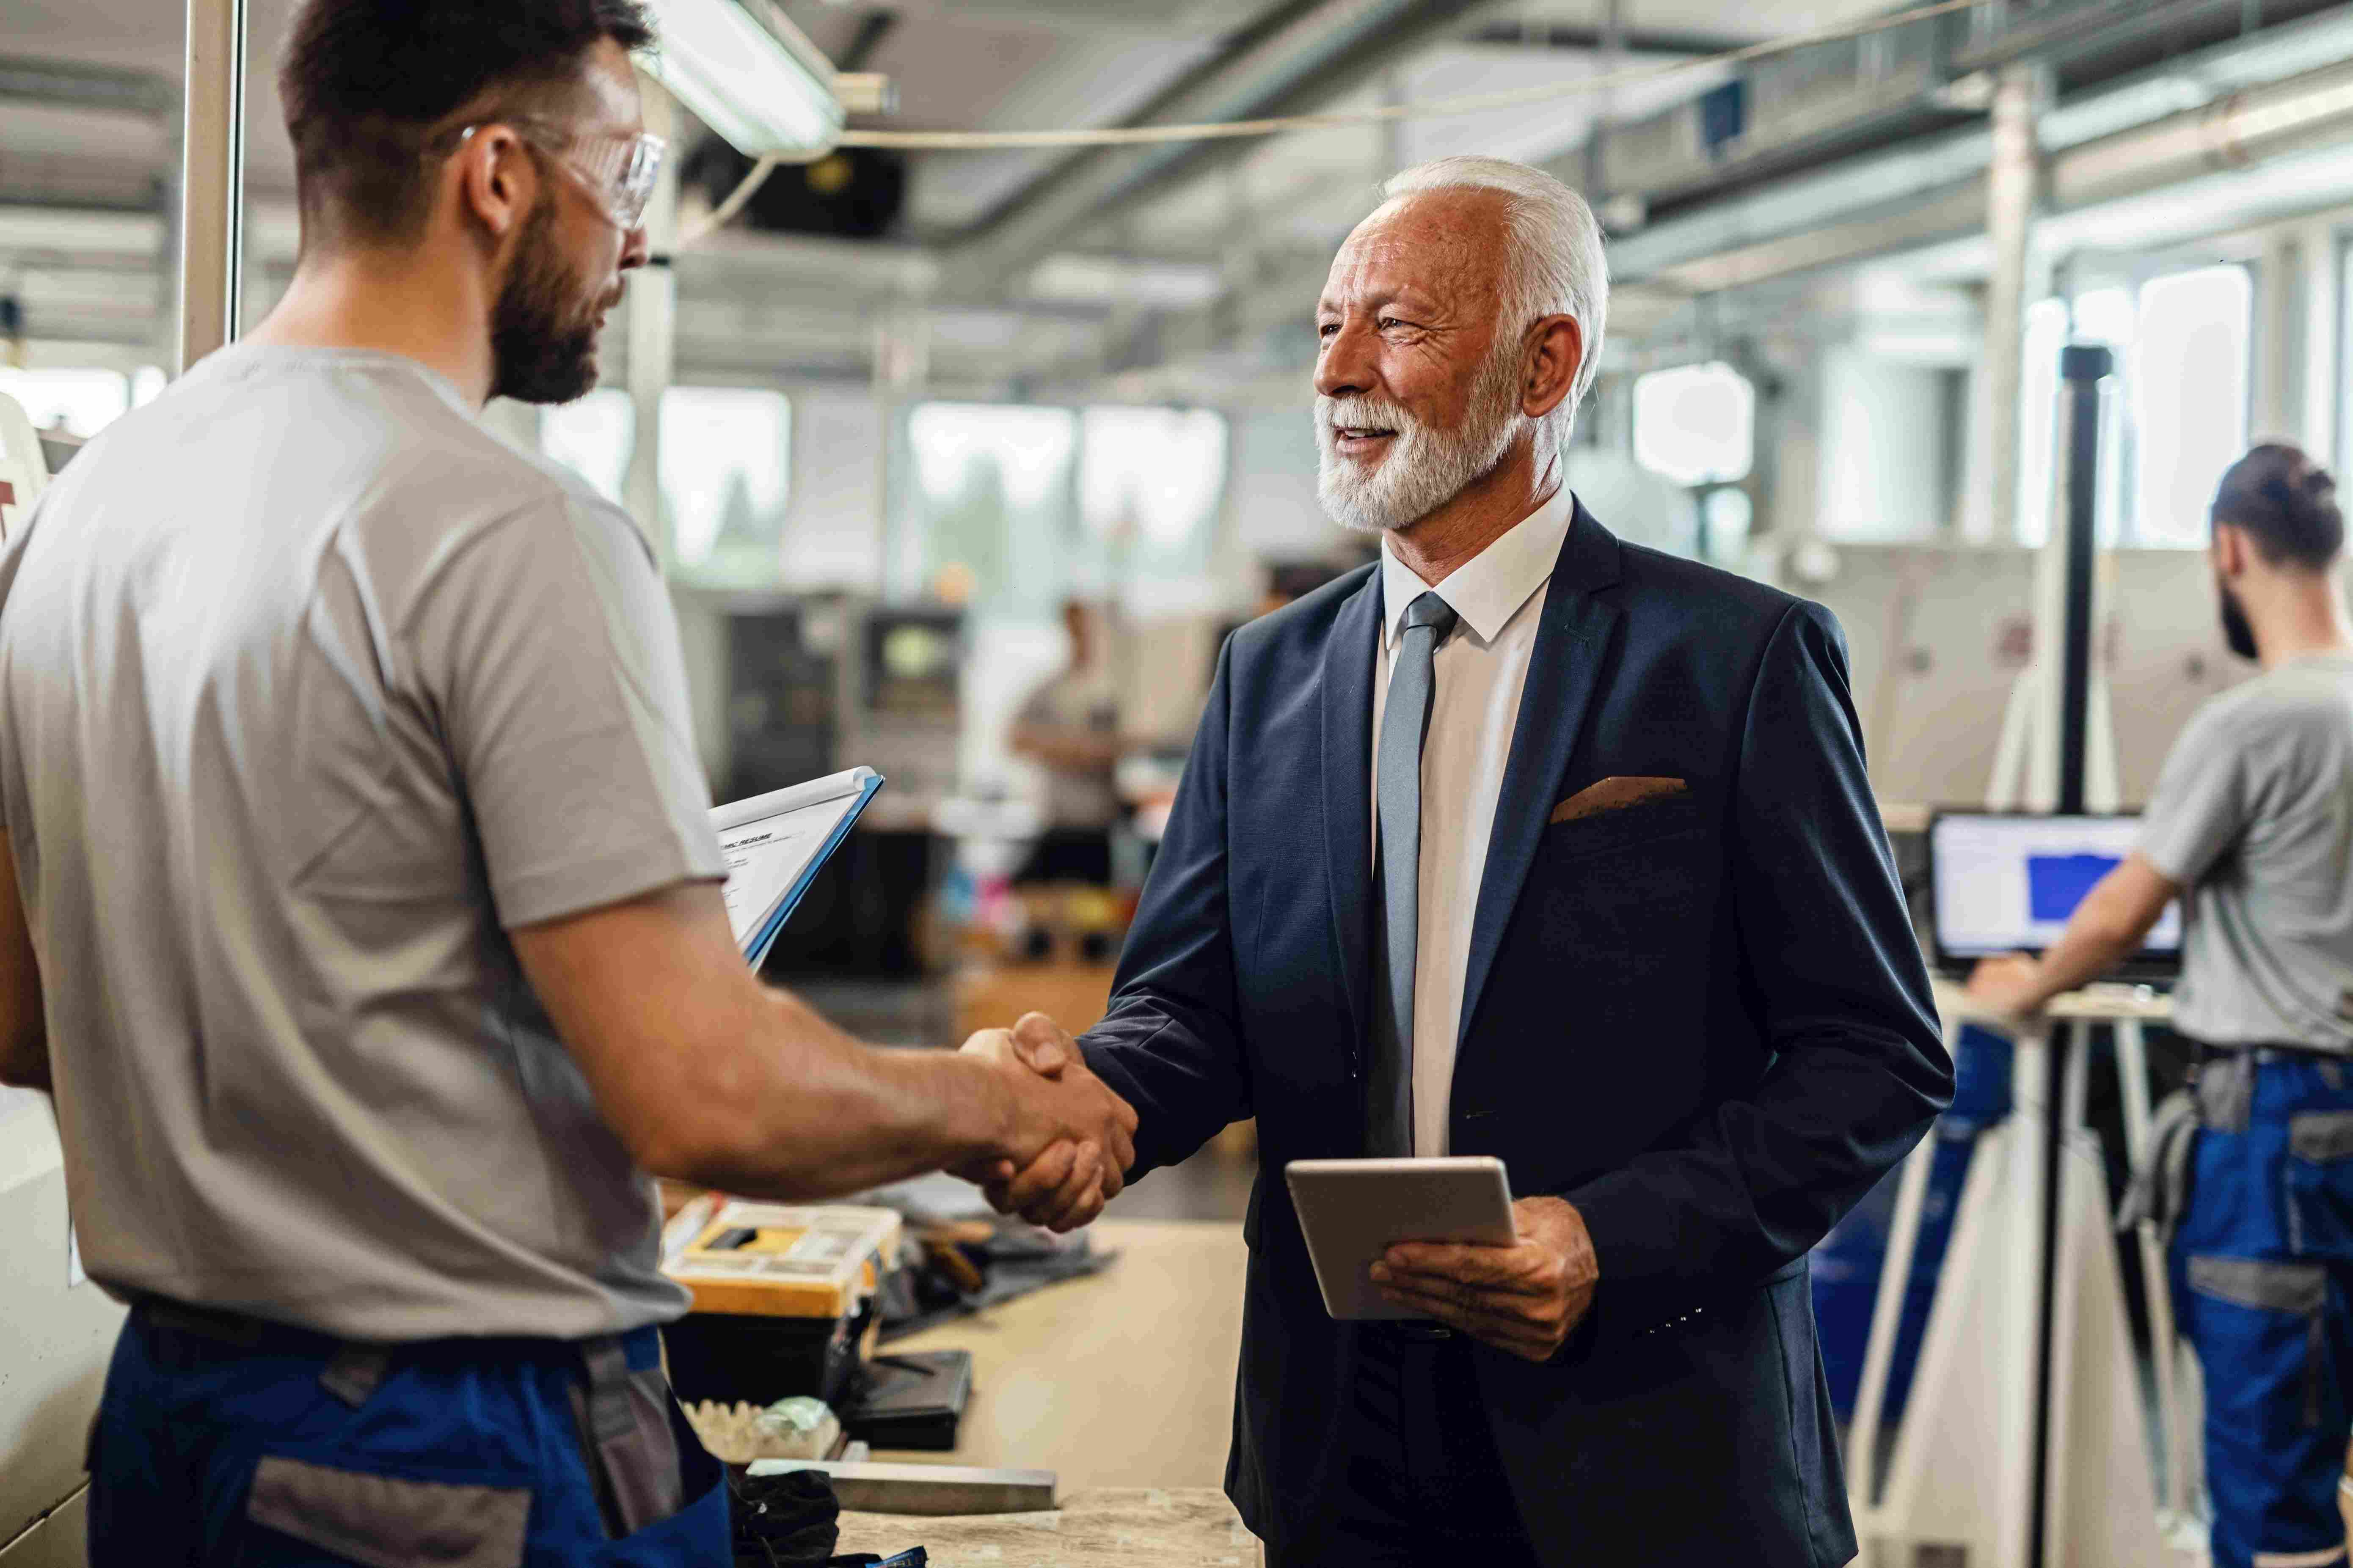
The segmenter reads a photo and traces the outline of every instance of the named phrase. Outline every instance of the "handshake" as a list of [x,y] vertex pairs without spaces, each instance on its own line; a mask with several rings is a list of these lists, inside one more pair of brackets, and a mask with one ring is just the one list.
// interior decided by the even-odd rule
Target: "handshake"
[[1032,1012],[1011,1027],[976,1032],[961,1048],[965,1055],[979,1058],[1001,1076],[1013,1114],[997,1154],[955,1168],[953,1173],[981,1186],[994,1208],[1060,1232],[1088,1225],[1124,1186],[1124,1174],[1134,1160],[1133,1136],[1138,1122],[1134,1109],[1091,1071],[1068,1033],[1045,1015]]

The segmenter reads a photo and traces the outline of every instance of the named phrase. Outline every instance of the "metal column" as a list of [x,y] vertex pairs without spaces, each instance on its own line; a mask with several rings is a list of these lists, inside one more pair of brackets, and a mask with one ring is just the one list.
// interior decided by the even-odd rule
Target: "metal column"
[[2339,331],[2338,286],[2344,261],[2332,224],[2322,222],[2305,226],[2298,244],[2303,257],[2304,337],[2301,415],[2302,445],[2317,465],[2335,468],[2344,456],[2337,451],[2342,411],[2338,404],[2342,352]]
[[182,372],[236,336],[242,277],[242,226],[245,150],[245,63],[248,0],[188,0],[180,193],[180,268],[176,372]]
[[1992,541],[2006,543],[2016,539],[2020,461],[2024,314],[2033,282],[2032,221],[2042,184],[2036,121],[2048,87],[2043,68],[2022,63],[2003,68],[1997,81],[1991,112],[1992,149],[1989,174],[1986,225],[1993,250],[1993,264],[1985,296],[1985,343],[1978,404],[1978,437],[1984,460],[1980,471],[1988,489],[1988,528]]
[[[674,562],[675,544],[661,506],[659,469],[661,395],[672,380],[675,358],[676,302],[675,254],[678,237],[679,157],[667,158],[644,218],[651,260],[627,285],[625,384],[634,408],[634,442],[623,481],[623,502],[656,547],[666,572]],[[641,76],[639,79],[644,122],[648,131],[669,139],[674,135],[674,103],[663,88]]]

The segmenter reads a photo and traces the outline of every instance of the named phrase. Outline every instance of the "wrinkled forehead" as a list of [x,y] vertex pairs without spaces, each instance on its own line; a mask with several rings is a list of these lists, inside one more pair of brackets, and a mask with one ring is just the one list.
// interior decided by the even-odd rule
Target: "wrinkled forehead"
[[1412,295],[1451,310],[1488,314],[1501,303],[1505,273],[1506,203],[1501,192],[1457,186],[1393,197],[1361,222],[1335,256],[1321,304],[1332,309]]

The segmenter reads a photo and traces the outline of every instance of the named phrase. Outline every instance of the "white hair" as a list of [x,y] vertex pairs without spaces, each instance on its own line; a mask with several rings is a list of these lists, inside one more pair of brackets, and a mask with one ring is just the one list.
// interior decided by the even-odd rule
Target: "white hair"
[[1493,190],[1504,195],[1509,247],[1504,283],[1505,331],[1499,335],[1497,353],[1509,352],[1530,326],[1547,315],[1568,315],[1579,323],[1581,360],[1570,393],[1539,425],[1538,458],[1566,447],[1578,407],[1596,378],[1606,326],[1609,284],[1601,229],[1587,201],[1562,182],[1530,165],[1492,157],[1451,156],[1418,164],[1393,176],[1381,187],[1385,201],[1451,187]]

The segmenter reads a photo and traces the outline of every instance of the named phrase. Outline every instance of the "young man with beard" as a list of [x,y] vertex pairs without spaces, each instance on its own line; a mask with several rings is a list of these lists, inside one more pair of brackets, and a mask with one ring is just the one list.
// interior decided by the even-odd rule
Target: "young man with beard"
[[2138,947],[2171,901],[2182,899],[2188,924],[2173,1027],[2200,1048],[2192,1091],[2168,1118],[2147,1186],[2170,1228],[2177,1310],[2205,1371],[2207,1470],[2214,1568],[2316,1568],[2346,1561],[2346,1530],[2337,1501],[2353,1412],[2353,1094],[2346,1074],[2353,1047],[2353,624],[2336,580],[2345,531],[2332,480],[2293,446],[2259,445],[2226,472],[2212,505],[2211,556],[2227,643],[2263,673],[2205,704],[2176,742],[2143,819],[2138,848],[2095,886],[2044,955],[1987,960],[1971,977],[1970,994],[1994,1012],[2022,1017],[2103,973]]
[[505,448],[474,417],[490,395],[555,402],[594,384],[597,325],[647,252],[639,222],[661,144],[643,133],[628,51],[650,41],[636,0],[310,0],[297,11],[280,79],[300,182],[304,242],[293,287],[266,322],[90,444],[0,557],[0,1079],[54,1093],[89,1273],[131,1306],[93,1434],[90,1545],[94,1564],[382,1563],[728,1563],[725,1489],[667,1394],[655,1329],[686,1304],[659,1271],[653,1171],[780,1199],[816,1198],[948,1164],[984,1176],[1059,1150],[1055,1220],[1085,1217],[1127,1161],[1132,1113],[1075,1062],[1041,1076],[996,1031],[960,1053],[873,1050],[755,982],[732,940],[672,620],[652,552],[627,516],[565,473]]
[[[1599,229],[1582,200],[1535,169],[1453,158],[1404,173],[1338,253],[1317,311],[1316,416],[1326,509],[1382,542],[1382,560],[1239,630],[1228,643],[1104,1020],[1081,1042],[1086,1060],[1138,1109],[1137,1173],[1179,1161],[1230,1120],[1255,1114],[1264,1158],[1244,1230],[1250,1252],[1229,1492],[1278,1564],[1786,1565],[1842,1563],[1855,1550],[1813,1330],[1805,1253],[1924,1132],[1951,1082],[1925,971],[1865,776],[1840,635],[1827,613],[1767,587],[1620,542],[1559,483],[1560,451],[1600,350],[1608,293]],[[1303,1156],[1497,1155],[1517,1197],[1514,1247],[1398,1246],[1375,1271],[1409,1321],[1336,1322],[1325,1313],[1282,1170]],[[991,1189],[1017,1209],[1057,1173],[1052,1163]]]

